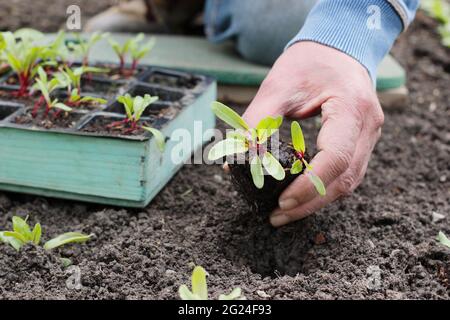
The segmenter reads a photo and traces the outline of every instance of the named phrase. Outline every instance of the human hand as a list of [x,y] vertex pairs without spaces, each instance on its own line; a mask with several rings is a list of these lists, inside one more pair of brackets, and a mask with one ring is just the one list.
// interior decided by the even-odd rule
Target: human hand
[[367,70],[358,62],[351,57],[335,49],[312,42],[299,42],[287,49],[276,62],[243,116],[250,126],[255,127],[260,119],[267,116],[284,115],[294,118],[305,118],[322,112],[322,126],[317,141],[319,151],[311,162],[315,172],[325,184],[327,192],[325,196],[318,195],[313,185],[305,175],[299,176],[282,194],[279,199],[279,208],[272,213],[270,220],[273,226],[278,227],[293,221],[304,218],[342,196],[351,193],[363,180],[372,151],[381,134],[381,127],[385,119]]

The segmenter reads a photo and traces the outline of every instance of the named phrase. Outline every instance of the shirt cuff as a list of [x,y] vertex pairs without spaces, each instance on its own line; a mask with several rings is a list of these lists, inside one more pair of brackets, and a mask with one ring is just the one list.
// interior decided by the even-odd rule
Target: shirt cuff
[[386,0],[323,0],[318,2],[309,14],[301,30],[288,44],[286,48],[299,41],[313,41],[340,50],[360,62],[368,71],[375,86],[376,80],[376,74],[377,66],[389,51],[397,37],[403,29],[403,22],[395,10]]

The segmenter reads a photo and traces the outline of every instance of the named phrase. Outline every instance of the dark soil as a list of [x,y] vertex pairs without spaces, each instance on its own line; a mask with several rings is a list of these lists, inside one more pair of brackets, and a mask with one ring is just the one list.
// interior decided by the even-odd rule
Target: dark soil
[[114,82],[104,81],[97,80],[93,78],[89,79],[84,78],[81,82],[81,91],[83,95],[88,95],[92,94],[103,97],[108,100],[113,98],[117,95],[121,94],[125,91],[124,87],[120,84]]
[[[83,132],[94,133],[98,134],[115,136],[126,135],[131,135],[140,136],[144,135],[148,132],[140,127],[145,126],[149,126],[157,128],[161,128],[161,121],[157,121],[160,119],[153,118],[149,119],[145,119],[141,118],[138,125],[135,130],[131,130],[131,124],[127,123],[120,123],[123,119],[116,116],[109,116],[103,115],[101,116],[94,116],[82,129]],[[117,123],[116,125],[112,126],[110,125]]]
[[[449,156],[450,134],[448,130],[450,91],[450,74],[447,67],[450,51],[442,47],[436,34],[434,23],[420,15],[395,46],[394,53],[408,71],[409,102],[403,109],[385,110],[386,118],[382,137],[375,150],[364,182],[351,196],[333,204],[310,217],[277,230],[259,221],[219,166],[186,165],[162,191],[147,208],[140,210],[114,208],[0,192],[0,227],[10,229],[11,215],[30,216],[30,222],[40,221],[44,229],[44,240],[66,231],[75,230],[96,234],[95,238],[84,245],[67,247],[48,253],[30,246],[18,253],[6,246],[0,246],[0,297],[7,299],[27,298],[79,299],[140,298],[175,299],[179,284],[188,283],[193,264],[203,265],[209,273],[208,281],[212,297],[239,285],[249,300],[266,297],[280,299],[449,299],[448,276],[450,250],[435,241],[439,229],[450,235],[449,204],[450,177]],[[311,146],[318,131],[315,120],[302,122],[302,126]],[[63,269],[59,256],[70,257],[76,269]],[[78,289],[69,286],[78,269],[82,286]],[[436,213],[444,215],[444,219],[436,219]],[[33,12],[42,12],[33,7]]]
[[[297,158],[296,158],[294,149],[289,144],[275,140],[273,141],[269,140],[267,144],[267,150],[271,152],[279,161],[285,170],[286,176],[284,180],[278,181],[269,175],[265,175],[263,188],[259,189],[254,185],[250,170],[249,155],[247,152],[245,155],[244,163],[239,163],[237,155],[226,158],[229,165],[232,180],[238,188],[241,193],[255,212],[265,218],[271,212],[278,207],[278,199],[281,194],[286,188],[299,174],[294,175],[290,174],[290,169]],[[309,157],[305,159],[309,162]]]
[[196,87],[200,80],[200,79],[193,76],[171,76],[171,77],[166,74],[155,72],[146,77],[141,80],[150,84],[155,84],[173,88],[192,89]]
[[75,127],[78,122],[84,115],[82,113],[58,111],[57,109],[52,109],[46,117],[45,112],[45,108],[40,108],[35,118],[32,116],[31,109],[27,109],[24,113],[18,115],[11,121],[18,125],[23,125],[32,127],[35,126],[47,129],[70,129]]

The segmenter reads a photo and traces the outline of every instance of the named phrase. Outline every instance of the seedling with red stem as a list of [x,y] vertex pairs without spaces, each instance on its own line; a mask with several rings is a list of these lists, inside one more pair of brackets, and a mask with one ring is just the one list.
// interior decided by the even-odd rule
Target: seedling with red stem
[[64,83],[61,83],[58,78],[54,78],[49,81],[46,72],[40,66],[37,71],[39,75],[33,88],[35,90],[40,92],[41,94],[32,111],[32,116],[36,117],[39,109],[44,102],[45,104],[45,111],[44,116],[47,117],[50,111],[55,108],[59,109],[55,116],[56,117],[60,114],[60,109],[62,111],[69,112],[73,109],[62,103],[57,99],[51,99],[51,93],[60,88],[64,87]]
[[302,129],[297,121],[293,121],[291,125],[291,132],[292,142],[295,152],[296,159],[292,166],[290,170],[291,174],[297,174],[303,171],[303,166],[305,166],[306,174],[315,187],[318,193],[323,196],[326,194],[326,190],[324,184],[318,176],[314,174],[312,166],[308,163],[304,156],[306,151],[306,147]]
[[285,177],[285,170],[276,158],[267,150],[266,143],[269,138],[278,131],[282,123],[282,117],[266,117],[259,122],[256,128],[250,128],[248,124],[233,110],[220,102],[214,102],[212,108],[217,117],[221,119],[236,130],[228,132],[226,139],[219,142],[212,147],[208,155],[208,159],[213,161],[231,155],[249,152],[249,157],[250,169],[253,181],[256,187],[260,189],[264,187],[264,172],[263,167],[267,173],[277,180],[282,181]]
[[157,145],[160,151],[164,151],[165,143],[165,138],[163,134],[158,130],[154,128],[140,125],[139,122],[141,118],[143,113],[152,103],[156,102],[159,98],[155,96],[151,96],[147,94],[143,97],[139,96],[133,97],[127,93],[126,95],[118,97],[118,101],[124,106],[127,118],[121,121],[117,121],[110,124],[106,127],[111,128],[124,126],[128,126],[128,128],[125,132],[125,134],[131,133],[139,129],[143,129],[150,132],[154,137]]
[[29,29],[21,29],[14,33],[10,32],[3,32],[0,37],[0,47],[3,47],[5,59],[18,78],[19,84],[19,90],[14,94],[19,97],[23,97],[28,95],[28,89],[30,85],[38,67],[44,63],[41,59],[45,48],[44,46],[35,45],[35,40],[43,36],[40,32]]

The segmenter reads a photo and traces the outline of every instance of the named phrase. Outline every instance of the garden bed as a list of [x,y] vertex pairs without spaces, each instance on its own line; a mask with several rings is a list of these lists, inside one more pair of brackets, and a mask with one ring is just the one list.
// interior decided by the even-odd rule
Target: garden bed
[[[81,299],[132,298],[175,299],[179,284],[187,283],[193,264],[203,265],[210,275],[208,282],[212,295],[239,286],[248,299],[302,299],[350,298],[357,299],[413,299],[450,298],[450,292],[446,282],[450,260],[450,251],[436,242],[435,237],[440,229],[450,235],[449,216],[439,220],[437,214],[449,215],[448,191],[450,187],[448,118],[450,95],[448,66],[450,53],[440,45],[431,20],[421,15],[395,45],[394,54],[407,69],[411,101],[401,110],[385,110],[386,118],[382,137],[374,152],[365,180],[352,196],[335,203],[312,217],[276,230],[254,215],[219,166],[186,165],[146,209],[123,209],[7,193],[0,194],[0,226],[9,228],[12,214],[31,215],[31,221],[40,221],[49,237],[67,230],[67,226],[88,233],[95,233],[96,237],[84,245],[64,248],[51,253],[29,246],[19,253],[6,246],[0,246],[0,296],[7,299],[28,298]],[[70,257],[81,272],[82,288],[78,290],[66,288],[66,280],[71,275],[56,258],[60,255]],[[313,119],[302,123],[307,137],[314,137],[318,130]],[[380,287],[370,281],[377,275],[380,271]],[[307,144],[313,146],[313,139]]]

